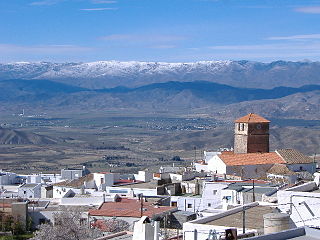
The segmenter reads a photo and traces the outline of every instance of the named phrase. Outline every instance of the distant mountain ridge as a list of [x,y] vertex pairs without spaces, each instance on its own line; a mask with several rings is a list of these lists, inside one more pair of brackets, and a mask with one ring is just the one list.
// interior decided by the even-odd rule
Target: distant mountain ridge
[[0,111],[12,111],[21,112],[22,109],[30,109],[34,111],[97,111],[125,109],[152,112],[160,111],[173,112],[192,112],[209,113],[223,119],[247,113],[248,111],[260,113],[267,117],[274,117],[306,119],[315,119],[320,118],[320,85],[308,85],[297,88],[287,87],[278,87],[271,89],[245,88],[239,88],[221,84],[203,81],[187,82],[172,82],[150,84],[135,88],[121,87],[102,89],[90,89],[73,86],[48,80],[23,80],[8,80],[0,81],[0,88],[3,92],[0,96]]
[[48,80],[26,80],[16,79],[14,80],[8,80],[0,81],[0,89],[7,89],[0,96],[0,100],[4,101],[25,100],[30,101],[45,100],[59,96],[77,94],[82,92],[96,96],[107,94],[117,98],[124,99],[129,97],[134,101],[139,101],[142,99],[155,98],[157,94],[163,95],[163,100],[165,100],[165,96],[173,96],[185,92],[189,92],[196,97],[205,101],[217,104],[226,104],[265,99],[277,99],[298,93],[302,93],[320,90],[320,85],[307,85],[299,88],[283,87],[278,87],[271,89],[245,88],[239,88],[221,84],[203,81],[187,82],[176,82],[156,83],[134,88],[123,87],[119,87],[103,89],[90,89],[73,86]]
[[159,83],[171,81],[187,82],[198,81],[208,81],[237,87],[248,88],[272,88],[281,86],[294,87],[300,87],[304,85],[320,84],[320,62],[294,62],[278,61],[270,63],[266,63],[246,61],[206,61],[186,63],[143,62],[137,62],[99,61],[101,62],[79,63],[53,63],[47,62],[31,63],[27,62],[0,64],[0,80],[13,79],[45,79],[85,88],[93,89],[110,88],[119,86],[134,87],[142,86],[154,83]]

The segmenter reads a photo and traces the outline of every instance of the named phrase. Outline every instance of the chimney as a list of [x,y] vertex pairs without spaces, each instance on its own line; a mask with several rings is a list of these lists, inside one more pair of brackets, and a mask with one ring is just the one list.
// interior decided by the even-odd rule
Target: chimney
[[133,237],[132,240],[159,240],[155,238],[156,233],[156,226],[158,229],[158,225],[156,224],[152,224],[150,219],[146,216],[142,216],[139,221],[135,222],[134,227]]
[[264,234],[268,234],[278,232],[289,229],[289,221],[290,217],[288,214],[282,213],[269,213],[264,215],[263,214],[264,222]]

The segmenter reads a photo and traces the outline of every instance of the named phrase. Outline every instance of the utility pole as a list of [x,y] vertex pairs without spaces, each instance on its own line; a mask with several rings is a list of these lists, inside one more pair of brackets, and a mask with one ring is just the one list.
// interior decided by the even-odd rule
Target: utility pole
[[165,214],[164,219],[164,239],[167,240],[167,214]]
[[144,216],[143,215],[143,194],[139,194],[140,198],[140,217]]
[[243,206],[243,217],[242,221],[243,219],[243,225],[242,223],[243,227],[243,234],[245,234],[245,206]]
[[255,186],[254,179],[252,180],[253,188],[253,202],[255,202]]

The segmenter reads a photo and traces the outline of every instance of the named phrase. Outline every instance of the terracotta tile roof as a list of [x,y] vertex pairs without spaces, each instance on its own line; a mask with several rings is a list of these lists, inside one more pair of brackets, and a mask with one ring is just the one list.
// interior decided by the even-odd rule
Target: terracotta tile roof
[[298,151],[294,149],[281,149],[276,151],[277,154],[282,157],[283,160],[288,164],[295,164],[308,163],[312,163],[314,162],[312,158],[305,155]]
[[[140,218],[141,214],[140,212],[141,206],[141,204],[139,200],[135,199],[130,199],[122,198],[120,202],[107,202],[102,205],[99,209],[95,210],[90,210],[89,213],[92,216],[96,216],[117,217],[131,217]],[[177,208],[173,207],[163,206],[155,207],[152,203],[148,202],[144,202],[143,205],[143,216],[153,217],[155,215],[160,214],[166,212],[173,211]]]
[[274,152],[270,152],[272,153],[255,153],[235,154],[222,154],[218,155],[219,157],[226,165],[231,166],[252,165],[272,164],[281,163],[285,163],[285,161],[276,153]]
[[12,204],[10,203],[0,203],[0,208],[11,208],[12,206]]
[[235,119],[235,123],[269,123],[270,121],[258,115],[253,113],[249,113],[249,114],[240,118],[236,120]]
[[272,166],[272,167],[266,172],[270,174],[281,175],[296,175],[298,174],[292,171],[284,164],[276,164]]
[[82,186],[83,186],[84,182],[88,182],[93,180],[94,179],[94,175],[90,173],[91,174],[89,174],[78,179],[75,179],[70,181],[68,180],[54,184],[54,186],[73,187],[78,188]]
[[225,151],[221,152],[221,154],[234,154],[234,152],[232,151]]

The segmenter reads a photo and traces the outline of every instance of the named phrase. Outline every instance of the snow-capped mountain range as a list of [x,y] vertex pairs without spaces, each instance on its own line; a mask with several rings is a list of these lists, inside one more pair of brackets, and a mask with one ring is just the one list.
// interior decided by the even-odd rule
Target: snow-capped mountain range
[[0,64],[0,80],[13,79],[42,79],[55,81],[77,86],[96,89],[101,88],[107,88],[119,86],[135,87],[153,83],[173,81],[207,81],[231,85],[237,87],[270,88],[280,86],[300,87],[304,85],[320,83],[320,62],[290,62],[280,61],[269,63],[265,63],[246,61],[207,61],[184,63],[144,62],[130,61],[132,62],[106,61],[98,61],[100,62],[77,63],[26,62],[6,63]]

